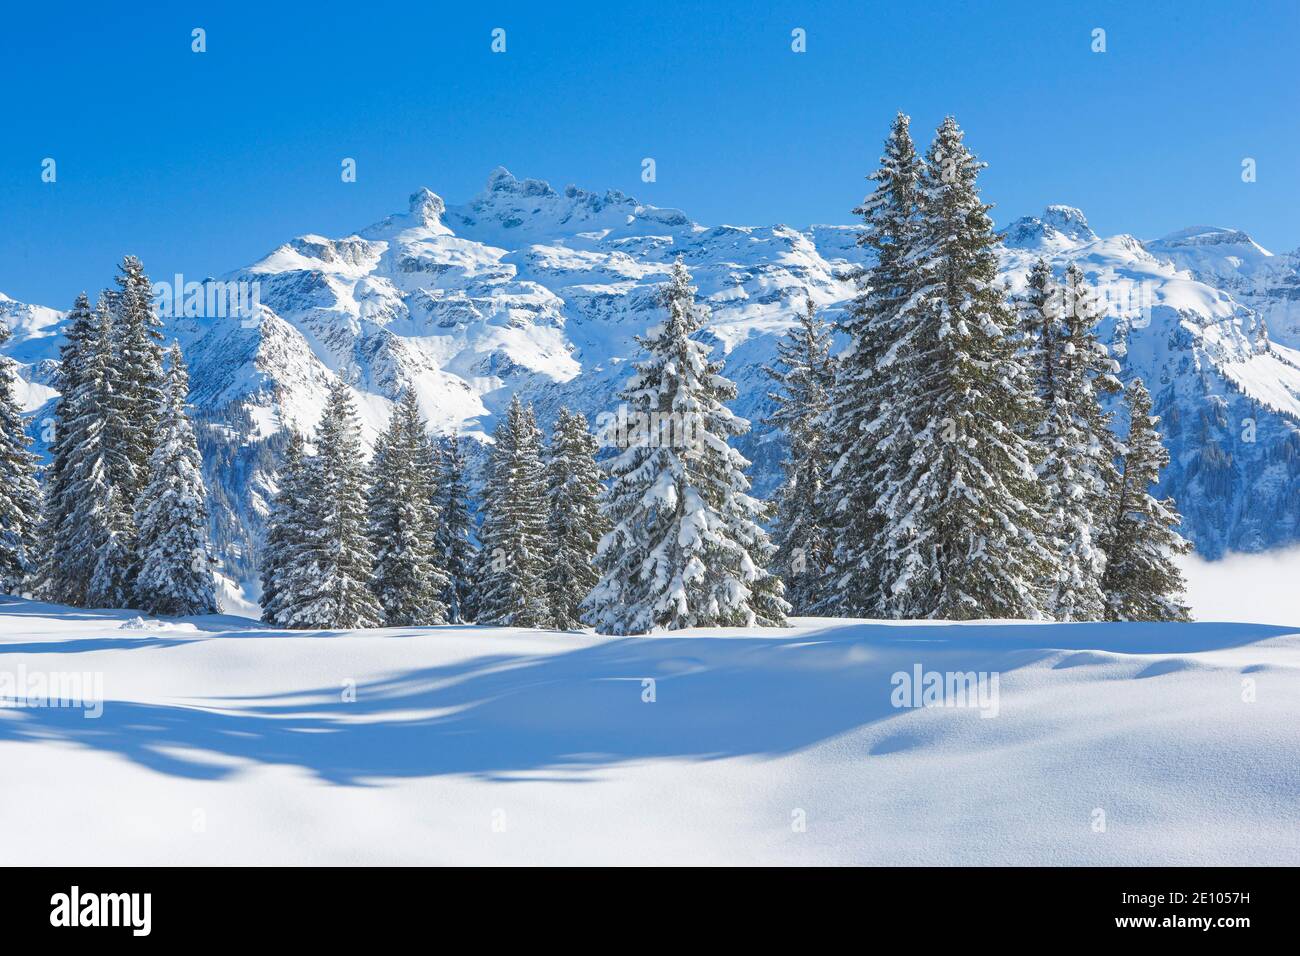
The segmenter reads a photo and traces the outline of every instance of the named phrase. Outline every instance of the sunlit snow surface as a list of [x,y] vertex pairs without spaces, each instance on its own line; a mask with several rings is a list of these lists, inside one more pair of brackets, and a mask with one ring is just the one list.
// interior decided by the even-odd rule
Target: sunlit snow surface
[[[1300,628],[1248,624],[1143,625],[885,624],[807,619],[786,630],[714,630],[635,639],[469,627],[338,632],[281,632],[228,616],[157,622],[129,611],[97,613],[0,598],[0,674],[101,673],[105,700],[102,717],[88,720],[79,709],[0,708],[0,818],[7,821],[3,859],[10,864],[218,863],[1243,864],[1300,864]],[[895,708],[892,676],[922,671],[997,674],[997,716],[962,707]]]

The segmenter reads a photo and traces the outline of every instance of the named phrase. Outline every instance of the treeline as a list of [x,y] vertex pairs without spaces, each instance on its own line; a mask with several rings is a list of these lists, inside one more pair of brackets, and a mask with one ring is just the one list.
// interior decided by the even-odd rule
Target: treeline
[[262,560],[263,620],[288,628],[348,628],[476,622],[527,627],[573,628],[580,625],[579,603],[594,581],[592,559],[604,526],[599,510],[600,473],[595,461],[596,443],[583,417],[562,409],[547,447],[532,410],[515,399],[495,431],[482,507],[484,518],[476,536],[463,454],[455,435],[439,443],[430,438],[413,392],[405,390],[367,466],[363,461],[359,423],[348,385],[339,381],[332,389],[310,452],[302,435],[292,434],[273,503]]

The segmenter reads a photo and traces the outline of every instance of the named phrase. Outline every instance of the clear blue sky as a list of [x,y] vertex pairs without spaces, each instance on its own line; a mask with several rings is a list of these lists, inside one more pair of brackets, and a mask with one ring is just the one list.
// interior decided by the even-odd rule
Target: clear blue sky
[[[1300,247],[1299,2],[899,2],[679,4],[666,0],[644,3],[149,3],[121,5],[6,3],[0,22],[0,292],[65,309],[77,291],[105,286],[123,252],[139,254],[152,274],[200,278],[246,264],[300,232],[344,235],[404,206],[407,194],[424,184],[456,203],[478,192],[492,167],[594,189],[618,188],[647,202],[681,208],[702,223],[848,222],[895,110],[908,111],[922,140],[949,111],[967,128],[968,142],[990,165],[983,187],[1000,223],[1058,201],[1082,207],[1099,233],[1131,232],[1147,239],[1198,222],[1238,226],[1277,252]],[[341,158],[358,160],[358,182],[340,182]],[[640,182],[640,160],[656,158],[658,182]],[[1242,157],[1258,160],[1258,182],[1241,182]],[[807,53],[790,52],[793,27],[807,29]],[[190,52],[193,27],[206,28],[208,52]],[[57,159],[57,184],[40,182],[44,157]],[[489,51],[494,27],[507,29],[507,53]],[[1093,27],[1106,29],[1107,53],[1091,52]]]

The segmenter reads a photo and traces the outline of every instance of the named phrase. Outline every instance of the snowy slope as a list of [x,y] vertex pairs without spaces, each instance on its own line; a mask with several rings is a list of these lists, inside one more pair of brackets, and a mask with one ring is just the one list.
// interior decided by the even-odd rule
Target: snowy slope
[[[312,429],[334,376],[345,375],[354,385],[368,440],[380,429],[400,388],[412,384],[433,427],[483,438],[515,392],[535,401],[545,424],[563,402],[591,416],[610,409],[639,335],[661,316],[656,296],[674,256],[683,256],[714,316],[702,334],[727,358],[727,372],[740,386],[736,410],[756,423],[743,443],[759,494],[768,494],[779,479],[780,442],[760,422],[768,411],[763,367],[807,293],[834,318],[855,291],[848,274],[862,259],[850,226],[704,227],[677,210],[649,207],[617,191],[562,190],[497,169],[477,197],[451,206],[427,188],[412,193],[404,210],[346,237],[301,236],[220,281],[256,283],[261,306],[252,317],[168,319],[188,358],[209,483],[217,487],[217,538],[232,577],[248,581],[284,423]],[[1113,304],[1105,334],[1122,348],[1126,374],[1144,376],[1162,413],[1175,459],[1165,484],[1187,514],[1186,530],[1208,557],[1230,550],[1256,551],[1300,539],[1300,362],[1295,351],[1275,342],[1237,291],[1233,261],[1262,262],[1270,257],[1247,239],[1206,247],[1199,230],[1146,245],[1129,236],[1098,238],[1078,209],[1053,206],[1008,226],[1004,264],[1011,287],[1020,288],[1035,257],[1045,254],[1059,270],[1077,261]],[[30,380],[48,385],[59,314],[13,303],[3,314],[28,329],[11,348]],[[35,409],[50,396],[34,388],[27,405]],[[1253,420],[1252,442],[1241,440],[1244,419]]]
[[[809,619],[790,629],[719,631],[612,640],[589,635],[464,627],[339,633],[277,632],[231,618],[133,622],[130,612],[88,612],[10,600],[0,604],[0,673],[99,672],[104,688],[102,717],[90,720],[74,709],[0,708],[0,756],[8,770],[0,796],[0,818],[23,823],[6,831],[5,862],[18,865],[305,863],[704,864],[1300,864],[1300,734],[1300,636],[1293,629],[1255,625],[890,625]],[[983,671],[999,678],[995,709],[893,707],[895,673]],[[654,681],[654,703],[643,702],[647,678]]]
[[1300,347],[1300,250],[1278,256],[1265,249],[1240,230],[1211,226],[1197,226],[1178,231],[1144,244],[1152,254],[1172,262],[1195,277],[1228,292],[1238,301],[1255,311],[1264,321],[1274,342],[1294,348]]

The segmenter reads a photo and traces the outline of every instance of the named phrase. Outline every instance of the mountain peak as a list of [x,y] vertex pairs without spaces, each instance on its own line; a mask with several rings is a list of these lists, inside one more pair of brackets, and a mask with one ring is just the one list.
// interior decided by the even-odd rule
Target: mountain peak
[[1194,248],[1218,248],[1228,252],[1224,247],[1236,246],[1267,256],[1272,255],[1242,230],[1210,225],[1197,225],[1174,231],[1149,243],[1149,246],[1168,250]]
[[1007,227],[1004,242],[1009,246],[1022,248],[1035,246],[1086,243],[1098,238],[1089,225],[1084,213],[1076,207],[1060,204],[1053,204],[1046,207],[1041,216],[1027,216],[1016,220]]
[[548,197],[558,195],[546,181],[538,179],[531,179],[519,180],[507,169],[503,166],[497,166],[489,175],[485,189],[489,193],[509,193],[537,197],[544,196]]
[[426,187],[422,187],[409,197],[409,210],[412,217],[423,222],[427,226],[433,226],[441,223],[441,219],[446,209],[445,204],[441,197]]
[[1084,213],[1076,207],[1059,204],[1053,204],[1046,207],[1042,218],[1044,222],[1049,224],[1064,234],[1079,238],[1096,239],[1096,235],[1090,227]]

